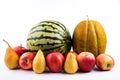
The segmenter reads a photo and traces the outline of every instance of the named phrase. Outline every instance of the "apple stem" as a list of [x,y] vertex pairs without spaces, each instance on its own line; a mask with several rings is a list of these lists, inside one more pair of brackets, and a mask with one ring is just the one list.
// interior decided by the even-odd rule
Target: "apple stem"
[[19,45],[22,47],[22,44]]
[[11,47],[7,41],[3,39],[4,42],[7,43],[8,47]]

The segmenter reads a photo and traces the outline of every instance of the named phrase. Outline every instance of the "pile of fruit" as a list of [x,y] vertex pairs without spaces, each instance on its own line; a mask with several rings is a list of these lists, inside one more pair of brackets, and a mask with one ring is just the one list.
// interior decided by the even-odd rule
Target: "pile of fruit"
[[[47,66],[50,72],[58,73],[56,72],[65,72],[71,74],[75,73],[79,71],[84,72],[90,72],[95,66],[99,69],[97,70],[106,71],[111,70],[114,66],[114,60],[110,55],[106,54],[105,55],[106,43],[107,41],[105,32],[101,24],[98,22],[94,20],[90,20],[88,19],[79,23],[76,27],[73,34],[73,37],[71,38],[70,34],[66,27],[61,23],[57,21],[43,21],[39,23],[29,31],[28,36],[26,41],[27,47],[28,48],[26,48],[22,46],[17,46],[13,48],[12,48],[6,40],[2,40],[8,44],[8,48],[6,49],[6,53],[4,59],[5,65],[11,70],[20,68],[24,70],[31,70],[31,69],[36,73],[43,73],[46,69]],[[71,46],[73,46],[73,51],[71,51]]]

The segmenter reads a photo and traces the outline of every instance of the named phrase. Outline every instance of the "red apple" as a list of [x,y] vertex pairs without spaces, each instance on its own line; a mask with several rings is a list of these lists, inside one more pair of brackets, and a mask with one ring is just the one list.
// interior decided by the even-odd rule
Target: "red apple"
[[59,72],[62,70],[62,69],[64,61],[64,55],[63,57],[62,53],[58,52],[53,52],[55,53],[51,53],[46,56],[46,60],[47,64],[48,67],[51,72],[56,72],[54,73]]
[[95,57],[92,53],[88,52],[81,52],[78,56],[78,60],[77,58],[78,62],[78,65],[80,70],[84,72],[89,72],[94,68],[95,64]]
[[19,57],[24,53],[27,52],[27,49],[21,45],[19,46],[17,46],[13,48],[16,53],[17,53]]
[[28,69],[32,69],[32,63],[35,56],[35,54],[31,52],[26,52],[22,54],[19,60],[19,64],[21,68],[27,70]]
[[111,70],[114,66],[114,62],[115,64],[114,60],[110,55],[106,54],[101,54],[97,56],[96,59],[96,66],[101,70],[106,71]]

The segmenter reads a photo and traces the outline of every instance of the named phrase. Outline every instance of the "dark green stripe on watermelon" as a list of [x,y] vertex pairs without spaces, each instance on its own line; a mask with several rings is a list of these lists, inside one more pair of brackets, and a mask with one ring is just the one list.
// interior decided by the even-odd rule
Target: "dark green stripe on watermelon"
[[58,22],[53,21],[49,22],[50,21],[44,21],[47,23],[51,23],[56,25],[60,27],[64,30],[66,30],[65,26],[62,24]]
[[61,32],[56,31],[52,30],[54,31],[46,30],[47,29],[43,30],[36,30],[30,33],[31,34],[33,34],[37,32],[46,32],[51,33],[58,34],[62,37],[65,37],[59,33]]
[[51,39],[56,40],[60,40],[60,39],[56,37],[44,36],[42,35],[38,37],[32,37],[27,39],[28,41],[31,40],[35,40],[40,39],[38,40],[43,39]]
[[44,22],[40,22],[39,25],[37,25],[31,29],[31,31],[36,28],[41,26],[42,27],[47,27],[45,26],[49,27],[48,26],[54,29],[58,29],[57,30],[59,29],[53,26],[54,25],[55,25],[62,29],[64,32],[66,30],[65,26],[62,24],[58,22],[52,21],[42,21]]
[[58,29],[56,28],[52,25],[46,24],[41,24],[39,25],[38,25],[31,29],[32,30],[36,28],[41,26],[42,27],[51,27],[53,29]]

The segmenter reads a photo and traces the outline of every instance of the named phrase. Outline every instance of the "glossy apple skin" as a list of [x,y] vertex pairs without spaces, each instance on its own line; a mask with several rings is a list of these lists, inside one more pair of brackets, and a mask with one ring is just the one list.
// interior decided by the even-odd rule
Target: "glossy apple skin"
[[28,51],[27,50],[25,47],[21,46],[17,46],[13,48],[16,53],[17,53],[19,57],[24,53]]
[[62,53],[58,52],[53,52],[55,53],[51,53],[46,56],[46,59],[47,65],[50,71],[56,73],[61,71],[63,66],[64,60],[64,55],[63,57]]
[[19,64],[21,68],[25,70],[32,69],[32,63],[35,56],[35,54],[31,52],[26,52],[22,54],[19,60]]
[[82,52],[78,55],[77,62],[78,60],[78,64],[80,71],[87,72],[89,72],[94,68],[95,64],[95,57],[92,53],[88,52]]
[[96,65],[100,70],[105,71],[111,70],[114,66],[115,63],[113,57],[107,54],[101,54],[97,56],[96,59]]

